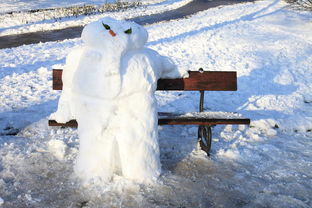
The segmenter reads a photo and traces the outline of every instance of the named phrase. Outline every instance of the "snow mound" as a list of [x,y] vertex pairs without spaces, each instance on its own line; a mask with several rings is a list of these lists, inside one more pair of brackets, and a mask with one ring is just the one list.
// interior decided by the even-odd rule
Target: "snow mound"
[[[127,178],[142,182],[156,181],[161,172],[159,156],[157,117],[155,91],[157,87],[157,80],[161,78],[179,78],[188,76],[187,71],[179,71],[169,58],[161,56],[155,51],[144,47],[148,37],[147,31],[141,26],[133,22],[120,21],[107,17],[87,25],[83,30],[82,35],[83,45],[75,49],[68,55],[62,78],[63,84],[63,90],[59,101],[58,110],[50,116],[61,124],[76,117],[78,124],[78,132],[80,140],[80,146],[75,168],[76,175],[81,178],[87,183],[92,182],[99,183],[111,180],[115,173],[121,174]],[[65,147],[57,141],[52,141],[48,144],[59,159],[63,158]]]

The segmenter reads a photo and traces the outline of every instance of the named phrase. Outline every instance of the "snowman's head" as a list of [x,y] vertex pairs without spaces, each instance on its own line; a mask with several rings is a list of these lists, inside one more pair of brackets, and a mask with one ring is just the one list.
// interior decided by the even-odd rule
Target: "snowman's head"
[[148,34],[145,28],[133,22],[118,20],[112,18],[106,17],[91,23],[86,26],[85,27],[82,32],[82,39],[87,47],[92,47],[100,49],[107,51],[112,51],[112,53],[117,52],[122,52],[133,49],[137,49],[142,48],[147,41],[148,37]]

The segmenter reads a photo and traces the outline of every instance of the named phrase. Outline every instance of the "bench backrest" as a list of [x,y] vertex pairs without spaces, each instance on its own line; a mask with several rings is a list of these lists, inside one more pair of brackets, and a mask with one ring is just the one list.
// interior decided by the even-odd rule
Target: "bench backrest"
[[[205,71],[201,72],[197,71],[189,71],[189,78],[171,79],[162,79],[158,80],[157,86],[157,90],[166,90],[187,91],[237,91],[237,77],[236,72],[228,71]],[[62,90],[62,69],[53,69],[53,90]]]

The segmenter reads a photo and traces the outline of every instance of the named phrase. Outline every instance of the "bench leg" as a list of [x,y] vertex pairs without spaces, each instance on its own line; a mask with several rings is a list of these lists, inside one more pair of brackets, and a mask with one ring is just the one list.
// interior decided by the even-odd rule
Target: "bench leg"
[[[200,144],[201,149],[206,152],[208,156],[210,156],[209,151],[210,153],[212,139],[212,135],[211,126],[199,126],[198,129],[198,140]],[[203,112],[204,110],[204,95],[205,91],[200,91],[200,97],[199,108],[199,112]],[[202,72],[203,70],[201,69],[198,71]]]
[[210,155],[209,153],[211,148],[212,136],[211,126],[199,126],[198,129],[198,140],[200,144],[201,149],[206,152],[208,156]]

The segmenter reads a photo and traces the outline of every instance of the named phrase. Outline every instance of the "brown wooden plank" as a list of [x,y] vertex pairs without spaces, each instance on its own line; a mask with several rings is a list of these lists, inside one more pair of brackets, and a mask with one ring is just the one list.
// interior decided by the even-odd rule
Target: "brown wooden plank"
[[72,127],[77,128],[78,126],[78,124],[76,120],[72,120],[66,123],[58,123],[57,121],[53,120],[49,120],[48,123],[49,126],[55,126],[68,127]]
[[[157,86],[157,90],[179,90],[192,91],[196,90],[217,91],[237,91],[237,81],[236,72],[222,71],[203,71],[205,72],[190,71],[189,74],[190,74],[189,78],[181,79],[162,79],[158,80]],[[62,90],[62,69],[53,69],[53,90]]]
[[53,82],[52,84],[53,90],[62,90],[63,85],[62,78],[62,71],[64,70],[60,69],[53,69]]
[[202,125],[206,126],[213,125],[223,125],[232,124],[237,125],[241,124],[248,125],[250,124],[250,119],[241,118],[237,119],[230,119],[224,118],[226,119],[219,118],[215,118],[207,119],[203,118],[189,119],[186,118],[180,119],[163,118],[158,120],[158,125]]
[[250,119],[245,118],[241,115],[237,113],[227,112],[197,112],[181,113],[163,112],[159,112],[158,115],[158,124],[161,125],[207,125],[228,124],[245,124],[249,125],[250,123]]
[[196,90],[215,91],[237,91],[237,81],[236,72],[222,71],[207,71],[201,72],[193,71],[189,71],[189,78],[181,79],[159,79],[157,86],[157,90],[177,90],[192,91]]

